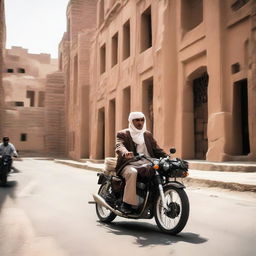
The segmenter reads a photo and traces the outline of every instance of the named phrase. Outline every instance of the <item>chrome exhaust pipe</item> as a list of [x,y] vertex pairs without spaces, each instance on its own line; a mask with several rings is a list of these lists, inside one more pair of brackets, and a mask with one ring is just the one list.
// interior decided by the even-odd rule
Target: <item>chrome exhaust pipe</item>
[[99,204],[104,207],[108,209],[117,215],[121,217],[124,217],[123,213],[119,211],[114,209],[108,204],[107,203],[100,195],[96,194],[92,194],[93,197],[96,203]]

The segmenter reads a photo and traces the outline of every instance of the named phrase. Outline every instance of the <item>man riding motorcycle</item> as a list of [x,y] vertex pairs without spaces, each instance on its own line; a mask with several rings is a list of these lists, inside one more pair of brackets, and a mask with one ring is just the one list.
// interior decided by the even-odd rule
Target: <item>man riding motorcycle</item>
[[146,130],[146,120],[145,115],[141,112],[131,112],[128,119],[129,123],[129,127],[117,133],[116,144],[116,152],[118,155],[116,170],[117,175],[119,175],[125,178],[126,183],[124,191],[123,202],[120,209],[124,214],[128,214],[132,212],[132,206],[137,206],[136,188],[136,184],[137,176],[138,172],[144,172],[144,175],[150,175],[149,171],[153,171],[148,166],[149,161],[145,159],[137,161],[131,161],[133,157],[139,154],[143,154],[148,157],[155,158],[166,157],[167,155],[164,150],[159,147],[151,132]]
[[[3,137],[2,141],[4,142],[0,144],[0,155],[1,157],[5,155],[8,155],[12,157],[15,156],[13,157],[18,157],[18,154],[16,150],[14,145],[13,144],[9,142],[9,137]],[[11,167],[12,165],[12,161],[11,164],[10,168],[13,168]]]

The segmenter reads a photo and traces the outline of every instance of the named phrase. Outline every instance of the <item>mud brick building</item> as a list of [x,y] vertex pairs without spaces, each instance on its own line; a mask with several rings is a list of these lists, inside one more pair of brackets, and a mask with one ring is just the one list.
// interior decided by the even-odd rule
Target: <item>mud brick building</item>
[[69,157],[78,159],[89,157],[89,140],[90,136],[89,129],[89,122],[88,122],[90,113],[89,110],[89,63],[91,40],[96,28],[96,7],[97,1],[93,0],[70,0],[67,9],[67,30],[59,46],[59,68],[62,73],[63,71],[64,79],[66,100],[65,102],[66,124],[66,137],[67,141],[66,146],[66,153]]
[[255,0],[168,0],[122,0],[110,1],[99,0],[97,7],[97,27],[90,53],[90,130],[90,157],[101,159],[107,156],[114,156],[115,132],[127,126],[127,119],[129,111],[143,111],[147,117],[148,129],[152,131],[161,146],[167,150],[172,146],[177,147],[177,155],[187,159],[205,159],[210,161],[243,160],[256,160],[256,130],[255,29]]
[[19,151],[21,155],[44,155],[50,152],[46,152],[46,139],[47,137],[45,123],[46,116],[45,109],[46,105],[45,104],[46,78],[47,74],[51,73],[57,69],[57,60],[51,59],[49,54],[34,54],[28,53],[28,50],[21,47],[13,47],[10,49],[5,49],[3,67],[3,80],[4,102],[3,111],[4,115],[2,131],[3,136],[9,136],[11,140]]

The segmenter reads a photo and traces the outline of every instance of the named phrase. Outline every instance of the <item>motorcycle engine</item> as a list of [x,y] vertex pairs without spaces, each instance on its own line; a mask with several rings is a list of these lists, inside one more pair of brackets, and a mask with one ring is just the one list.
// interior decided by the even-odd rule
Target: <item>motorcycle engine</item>
[[145,184],[141,182],[137,182],[137,198],[138,206],[140,207],[144,202],[146,194],[146,186]]

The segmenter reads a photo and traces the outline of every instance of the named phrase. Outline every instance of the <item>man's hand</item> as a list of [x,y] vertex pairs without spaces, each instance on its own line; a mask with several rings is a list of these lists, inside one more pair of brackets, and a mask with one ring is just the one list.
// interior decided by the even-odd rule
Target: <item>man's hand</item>
[[124,154],[124,158],[126,159],[130,159],[134,157],[134,156],[133,152],[128,152]]

